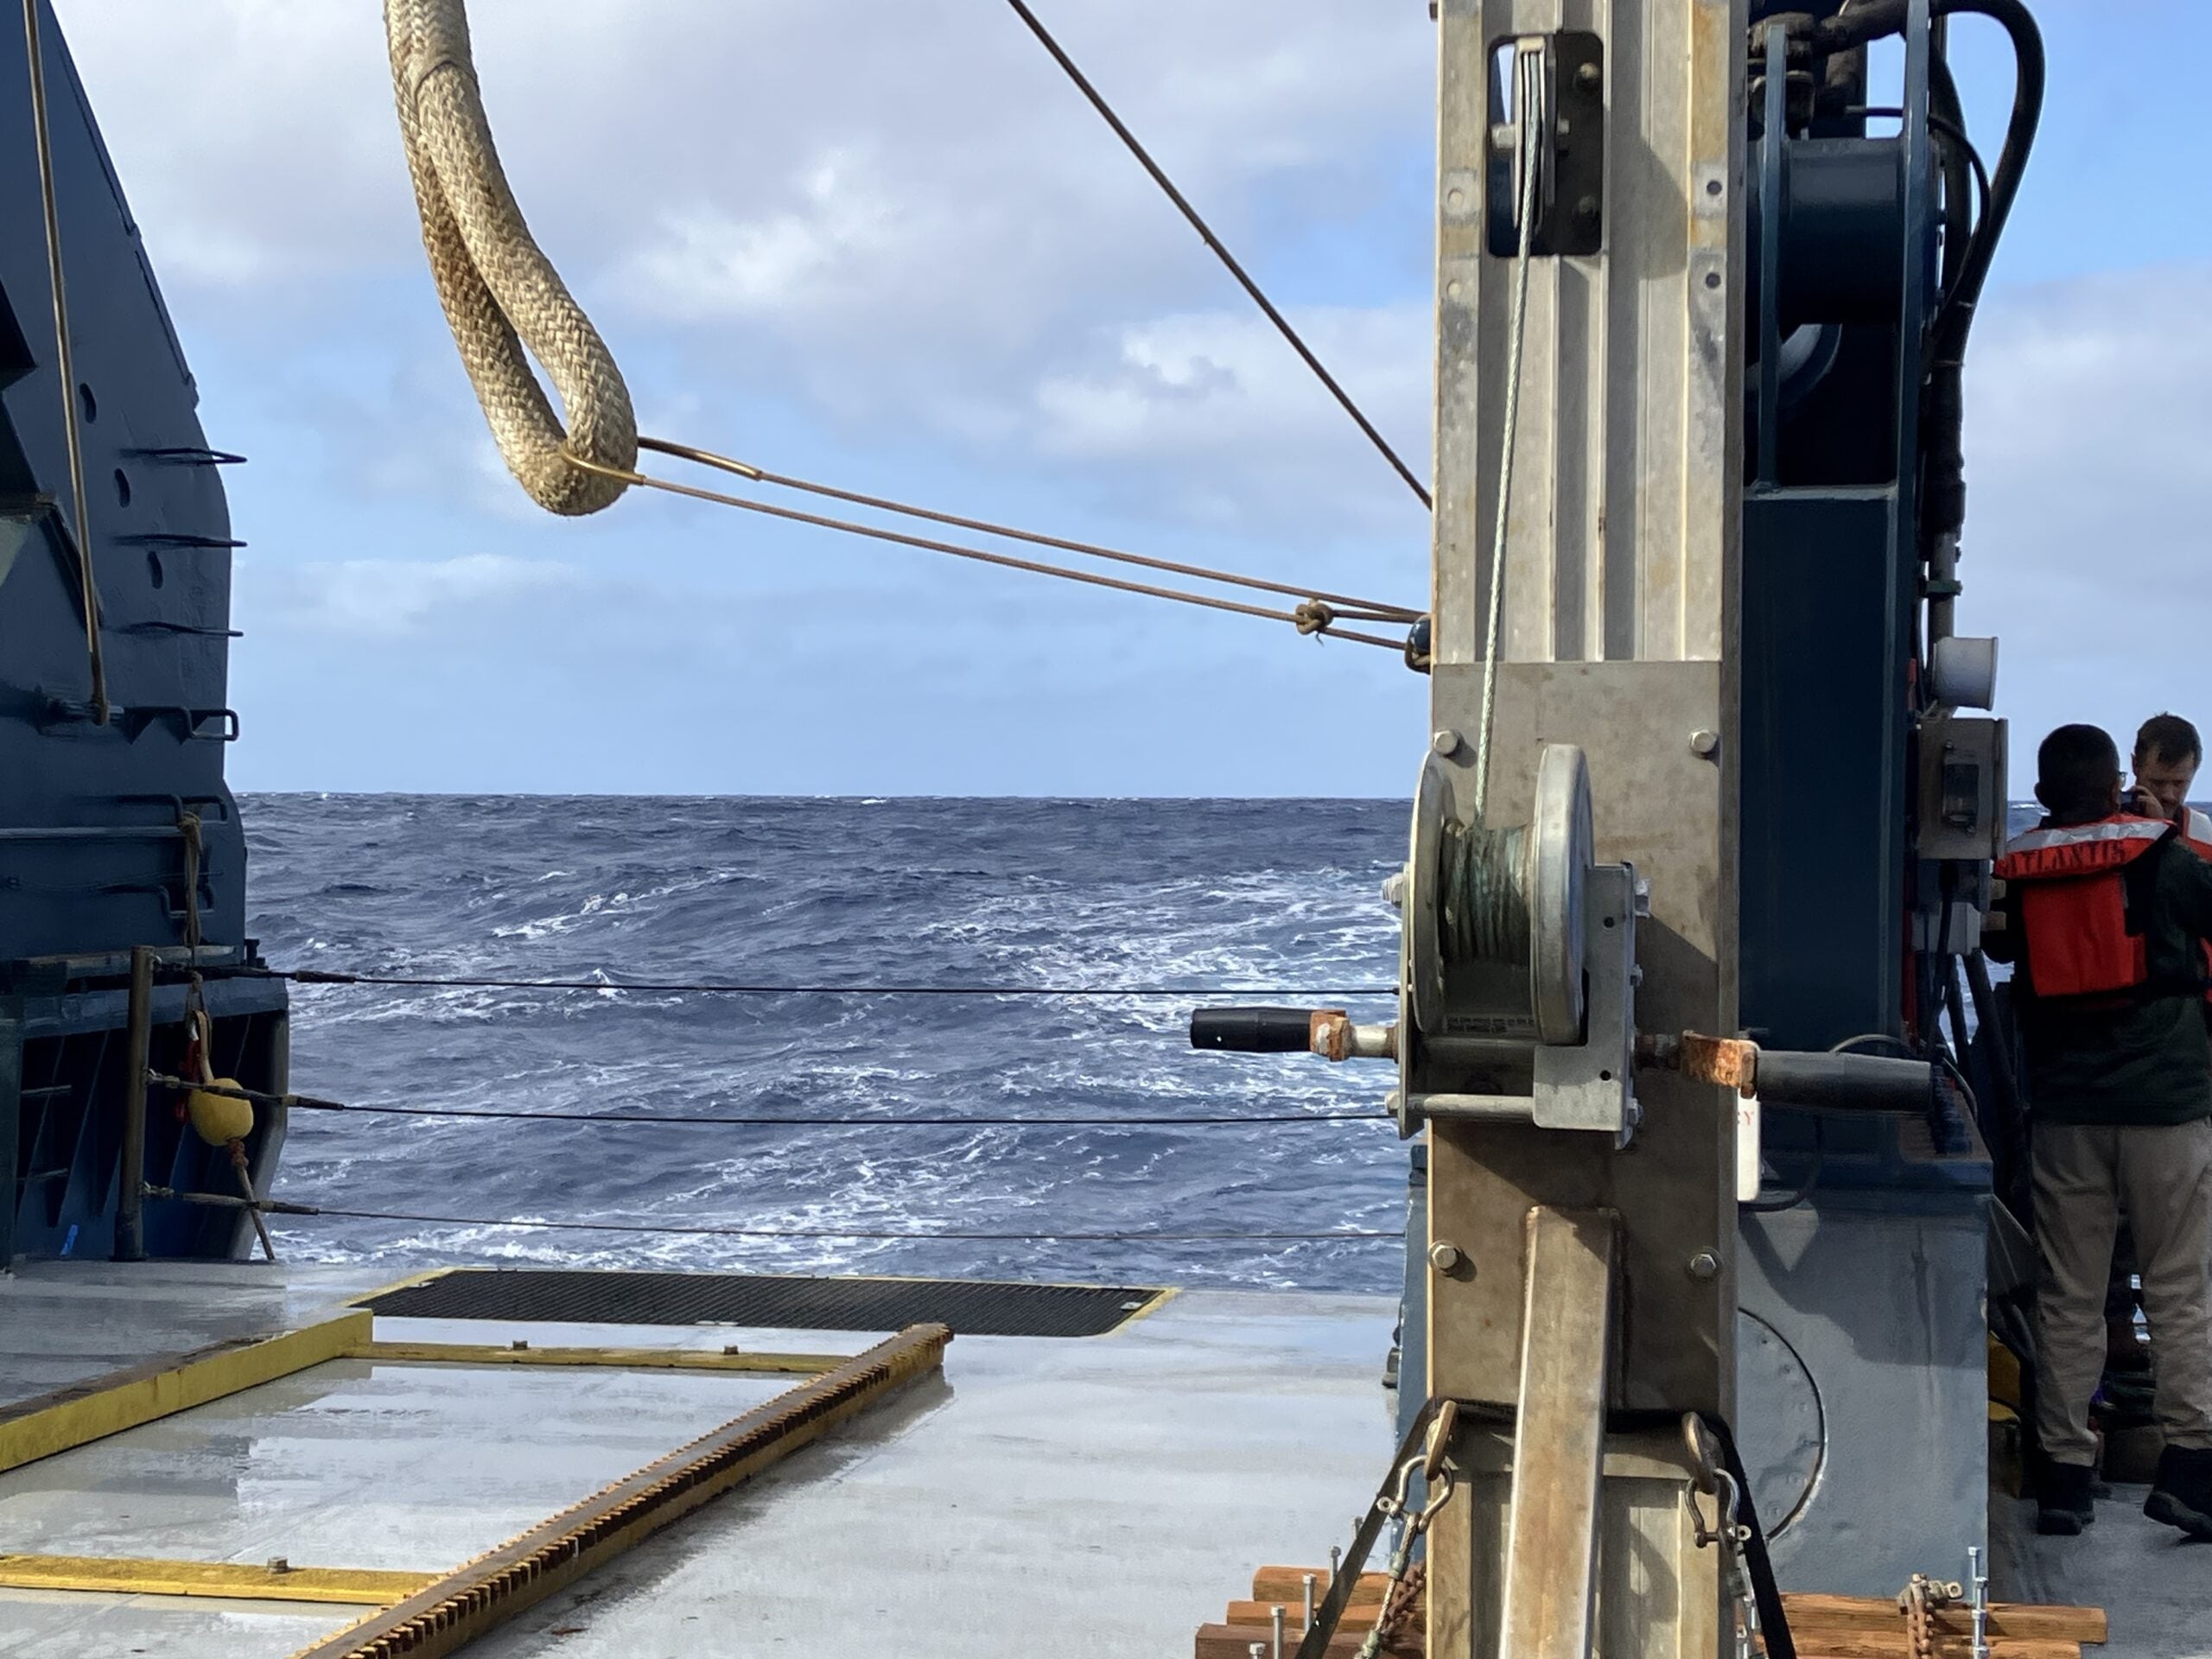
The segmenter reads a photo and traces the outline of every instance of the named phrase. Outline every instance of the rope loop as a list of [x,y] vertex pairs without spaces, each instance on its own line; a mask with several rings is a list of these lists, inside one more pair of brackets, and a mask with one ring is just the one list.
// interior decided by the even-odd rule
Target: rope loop
[[[534,240],[500,164],[474,67],[463,0],[385,0],[385,17],[399,122],[432,276],[459,353],[505,464],[536,504],[557,515],[578,516],[602,510],[620,496],[638,459],[636,422],[630,395],[611,352]],[[531,359],[543,365],[561,400],[566,429],[537,379]]]

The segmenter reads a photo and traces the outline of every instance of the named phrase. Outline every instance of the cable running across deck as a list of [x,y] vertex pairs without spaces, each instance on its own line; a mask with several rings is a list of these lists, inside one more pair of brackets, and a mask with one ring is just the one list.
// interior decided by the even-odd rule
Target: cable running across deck
[[1109,1116],[1084,1117],[1001,1115],[904,1116],[806,1115],[659,1114],[546,1109],[446,1108],[349,1103],[312,1096],[264,1091],[221,1084],[196,1084],[159,1071],[149,1071],[148,1083],[159,1087],[214,1094],[290,1109],[411,1117],[735,1127],[1099,1127],[1103,1128],[1207,1127],[1242,1124],[1299,1124],[1361,1122],[1395,1122],[1389,1113],[1376,1112]]
[[274,969],[258,976],[310,985],[347,985],[434,988],[536,989],[579,992],[622,991],[661,994],[926,996],[1027,996],[1102,998],[1267,996],[1298,1001],[1397,996],[1397,988],[1379,986],[1319,991],[1275,987],[1220,986],[1121,987],[991,986],[930,984],[819,984],[717,982],[671,982],[527,979],[477,976],[450,977],[366,974],[307,969]]
[[[1180,1232],[1139,1230],[1103,1231],[1033,1231],[888,1230],[820,1228],[744,1227],[608,1221],[567,1221],[519,1217],[491,1217],[331,1208],[269,1199],[261,1207],[269,1215],[508,1229],[771,1239],[1039,1243],[1304,1243],[1340,1241],[1405,1241],[1402,1230],[1343,1230],[1329,1231],[1217,1230]],[[149,1186],[149,1198],[238,1208],[243,1202],[219,1195],[188,1193],[161,1186]]]
[[197,1090],[290,1109],[378,1116],[507,1121],[788,1128],[836,1127],[1061,1127],[1109,1128],[1210,1127],[1245,1124],[1289,1125],[1342,1122],[1395,1122],[1386,1112],[1349,1112],[1065,1116],[1007,1115],[898,1116],[842,1115],[664,1114],[485,1108],[447,1108],[352,1103],[294,1093],[274,1093],[223,1084],[195,1084],[160,1071],[148,1071],[147,1082],[161,1088]]

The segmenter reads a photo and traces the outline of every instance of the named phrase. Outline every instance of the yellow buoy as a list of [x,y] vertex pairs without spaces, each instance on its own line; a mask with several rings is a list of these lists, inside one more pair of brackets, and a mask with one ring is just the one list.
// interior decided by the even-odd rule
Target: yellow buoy
[[[201,1138],[210,1145],[219,1146],[243,1140],[252,1132],[255,1119],[251,1101],[199,1088],[188,1091],[186,1102],[188,1121]],[[232,1078],[218,1078],[214,1082],[222,1088],[237,1089],[242,1086]]]

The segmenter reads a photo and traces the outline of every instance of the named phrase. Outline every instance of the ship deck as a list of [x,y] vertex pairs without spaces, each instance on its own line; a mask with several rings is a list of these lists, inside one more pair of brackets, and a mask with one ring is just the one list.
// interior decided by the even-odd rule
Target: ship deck
[[[1187,1290],[1105,1337],[959,1337],[939,1376],[921,1380],[472,1644],[483,1659],[671,1659],[700,1651],[897,1652],[916,1657],[1189,1654],[1193,1634],[1262,1562],[1319,1562],[1347,1534],[1387,1459],[1391,1427],[1377,1376],[1395,1307],[1383,1298]],[[430,1574],[449,1569],[777,1393],[796,1379],[746,1373],[438,1364],[342,1357],[0,1473],[0,1554],[327,1567]],[[389,1277],[368,1269],[212,1264],[34,1263],[0,1282],[0,1407],[221,1339],[309,1325]],[[2202,1618],[2204,1554],[2140,1517],[2124,1489],[2082,1541],[2036,1540],[2009,1503],[1993,1512],[1997,1592],[2005,1599],[2096,1603],[2111,1611],[2110,1659],[2212,1659],[2212,1622]],[[365,1606],[0,1588],[0,1655],[277,1658],[324,1639],[365,1613]],[[709,1326],[562,1325],[377,1318],[378,1340],[857,1353],[877,1335]]]
[[[1194,1632],[1262,1560],[1319,1560],[1344,1538],[1388,1459],[1392,1428],[1378,1379],[1395,1307],[1382,1298],[1187,1290],[1109,1335],[1081,1338],[957,1338],[941,1374],[914,1384],[471,1646],[473,1655],[633,1659],[745,1648],[926,1656],[1188,1654]],[[513,1366],[461,1368],[340,1359],[0,1474],[0,1552],[435,1572],[451,1568],[792,1383],[793,1377]],[[315,1268],[41,1263],[0,1281],[0,1402],[17,1401],[157,1356],[314,1319],[390,1276]],[[288,1655],[343,1627],[364,1609],[0,1588],[0,1655],[248,1658]],[[873,1335],[707,1327],[530,1325],[378,1318],[378,1340],[859,1352]]]

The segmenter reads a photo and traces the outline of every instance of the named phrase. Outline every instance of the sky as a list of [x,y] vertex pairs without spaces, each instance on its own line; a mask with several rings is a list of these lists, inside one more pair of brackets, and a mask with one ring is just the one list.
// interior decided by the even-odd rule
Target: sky
[[[1421,760],[1427,686],[1389,652],[635,492],[589,519],[549,518],[504,473],[445,329],[423,263],[372,0],[55,0],[198,380],[209,442],[252,458],[226,474],[236,532],[233,785],[245,789],[714,793],[1403,796]],[[1237,291],[1003,4],[985,0],[474,0],[476,60],[506,168],[538,238],[622,363],[645,429],[851,488],[1162,556],[1419,606],[1427,596],[1427,515]],[[2195,209],[2211,145],[2183,101],[2150,99],[2109,36],[2109,0],[2038,0],[2052,65],[2042,136],[1978,321],[1967,378],[1969,503],[1959,628],[2000,635],[1999,709],[2012,719],[2016,794],[2048,726],[2085,717],[2121,732],[2164,707],[2212,721],[2194,647],[2212,632],[2200,495],[2212,481],[2212,219]],[[1037,10],[1418,472],[1428,456],[1433,50],[1421,0],[1035,0]],[[1993,162],[2011,89],[1999,31],[1968,17],[1954,34],[1971,128]],[[2130,0],[2133,32],[2182,62],[2212,42],[2202,0]]]

